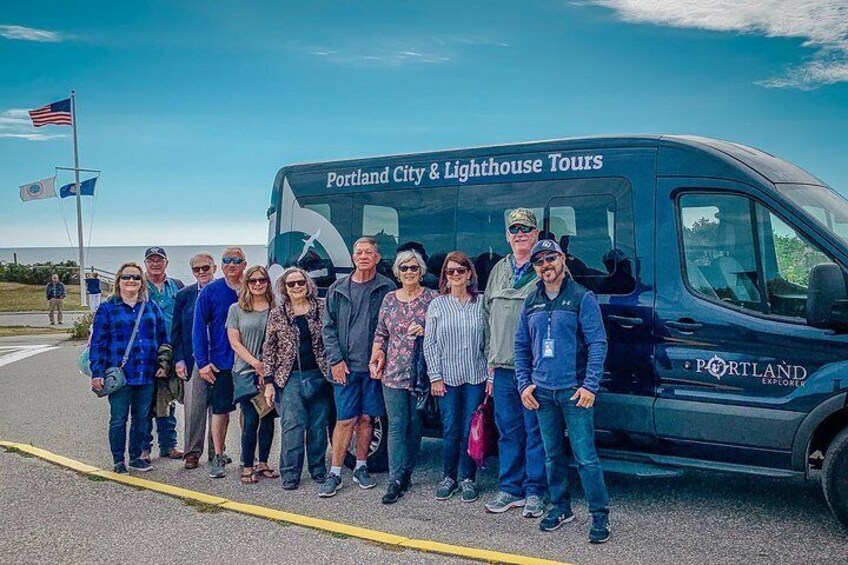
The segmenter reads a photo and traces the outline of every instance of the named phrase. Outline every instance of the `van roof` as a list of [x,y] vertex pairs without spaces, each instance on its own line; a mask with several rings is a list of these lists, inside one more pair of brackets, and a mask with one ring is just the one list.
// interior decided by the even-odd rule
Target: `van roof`
[[790,183],[824,185],[825,183],[800,167],[761,150],[734,142],[698,136],[657,134],[626,134],[567,138],[488,146],[480,146],[452,149],[296,164],[285,166],[277,173],[278,182],[286,172],[301,172],[314,171],[332,167],[350,167],[395,162],[410,159],[421,160],[474,157],[483,151],[492,156],[529,152],[564,151],[587,149],[642,147],[653,147],[659,150],[657,176],[692,176],[722,178],[732,178],[760,183],[764,180],[774,183]]

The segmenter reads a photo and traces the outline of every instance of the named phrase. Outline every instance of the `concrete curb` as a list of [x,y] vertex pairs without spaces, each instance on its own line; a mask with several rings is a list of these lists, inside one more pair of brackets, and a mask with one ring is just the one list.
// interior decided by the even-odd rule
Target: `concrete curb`
[[204,493],[123,474],[102,470],[84,463],[29,445],[0,440],[0,446],[9,451],[23,452],[82,474],[99,477],[118,483],[204,504],[216,506],[233,512],[296,525],[330,533],[348,536],[390,546],[402,547],[419,551],[489,562],[519,565],[570,565],[562,562],[532,557],[405,537],[389,533],[301,515],[265,507],[241,503]]

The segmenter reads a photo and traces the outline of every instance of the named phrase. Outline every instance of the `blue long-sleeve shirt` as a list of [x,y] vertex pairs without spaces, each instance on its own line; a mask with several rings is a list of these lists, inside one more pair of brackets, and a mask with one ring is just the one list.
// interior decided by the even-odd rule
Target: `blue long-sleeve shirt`
[[[598,392],[607,350],[607,341],[600,308],[594,294],[570,279],[565,279],[558,296],[551,300],[546,294],[543,282],[539,282],[535,291],[526,298],[521,310],[515,338],[515,357],[517,385],[520,392],[532,384],[540,388],[559,390],[580,386],[594,393]],[[554,341],[553,357],[544,357],[544,341],[550,337]]]
[[198,368],[203,368],[211,362],[219,369],[226,370],[231,370],[234,362],[234,353],[230,345],[227,334],[226,323],[227,314],[230,306],[237,301],[237,293],[227,285],[226,280],[222,278],[211,282],[200,291],[196,302],[192,330],[192,342],[195,360]]
[[[90,365],[93,378],[103,378],[108,367],[119,366],[126,351],[141,305],[139,301],[132,307],[127,304],[118,296],[112,296],[100,305],[94,317],[90,350]],[[147,301],[144,312],[126,364],[123,369],[128,385],[141,385],[153,383],[156,369],[159,345],[168,343],[163,315],[157,304]]]

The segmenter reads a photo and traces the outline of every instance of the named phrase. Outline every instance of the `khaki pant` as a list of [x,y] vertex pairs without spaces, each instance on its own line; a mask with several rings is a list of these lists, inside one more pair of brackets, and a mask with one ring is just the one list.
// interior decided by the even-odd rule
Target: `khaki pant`
[[64,298],[54,298],[49,300],[49,319],[51,324],[54,324],[54,312],[58,312],[58,323],[61,324],[63,323],[63,314],[62,309]]
[[204,452],[204,444],[208,442],[208,453],[210,457],[214,454],[211,432],[211,408],[209,396],[209,386],[199,375],[196,365],[192,372],[192,377],[186,385],[184,395],[184,416],[185,420],[184,439],[184,454],[195,453],[200,458]]

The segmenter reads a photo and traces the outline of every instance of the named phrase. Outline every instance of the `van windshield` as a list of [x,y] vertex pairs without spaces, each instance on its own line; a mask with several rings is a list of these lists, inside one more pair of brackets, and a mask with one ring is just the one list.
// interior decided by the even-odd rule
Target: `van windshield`
[[829,231],[848,244],[848,201],[833,190],[823,186],[811,185],[777,184],[778,191],[810,215]]

